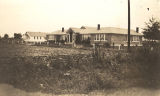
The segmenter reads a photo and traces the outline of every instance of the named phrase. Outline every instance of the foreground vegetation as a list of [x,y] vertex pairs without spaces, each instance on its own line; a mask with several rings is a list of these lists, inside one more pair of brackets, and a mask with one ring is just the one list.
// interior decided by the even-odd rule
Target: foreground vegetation
[[57,94],[82,93],[87,93],[96,90],[121,89],[131,87],[159,88],[160,82],[160,73],[158,69],[160,68],[159,64],[160,60],[160,48],[156,47],[152,50],[148,47],[137,48],[133,50],[129,53],[126,51],[122,51],[110,49],[101,48],[101,50],[97,55],[89,49],[87,50],[77,49],[55,48],[48,49],[49,51],[45,50],[49,47],[17,45],[10,45],[4,44],[6,45],[0,46],[1,50],[0,63],[0,76],[4,78],[0,78],[0,83],[7,83],[12,85],[17,88],[22,89],[26,91],[33,91],[31,92],[39,91],[47,93]]

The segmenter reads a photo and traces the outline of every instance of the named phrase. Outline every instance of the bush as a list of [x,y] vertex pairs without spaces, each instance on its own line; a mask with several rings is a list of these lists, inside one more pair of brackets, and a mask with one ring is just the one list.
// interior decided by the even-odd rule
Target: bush
[[83,40],[81,43],[85,46],[90,46],[90,38],[86,39],[88,40]]
[[82,43],[81,40],[81,36],[78,32],[76,35],[76,38],[75,43],[77,44],[81,44]]
[[109,48],[110,48],[110,44],[107,42],[108,43],[104,43],[104,47]]
[[65,40],[60,40],[59,42],[62,44],[66,43],[65,42]]

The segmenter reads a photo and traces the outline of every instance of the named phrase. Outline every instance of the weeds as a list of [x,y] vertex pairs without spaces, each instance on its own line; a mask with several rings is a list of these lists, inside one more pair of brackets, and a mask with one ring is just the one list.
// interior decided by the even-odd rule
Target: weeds
[[[130,53],[123,51],[102,48],[96,54],[92,53],[88,54],[83,54],[83,51],[78,54],[70,54],[66,55],[57,53],[49,56],[36,56],[32,57],[30,56],[26,56],[22,57],[22,56],[11,57],[5,61],[0,65],[0,75],[5,78],[0,78],[0,83],[8,83],[14,85],[14,87],[22,89],[28,91],[39,91],[47,93],[57,94],[74,93],[86,93],[90,92],[94,90],[106,90],[112,88],[118,88],[129,87],[133,85],[136,86],[139,77],[146,83],[146,78],[149,82],[149,80],[154,80],[158,85],[159,75],[155,73],[159,73],[158,69],[160,68],[159,63],[160,52],[158,48],[153,50],[146,49],[141,48],[136,50],[134,50]],[[135,79],[136,83],[133,83]],[[56,49],[59,50],[61,49]]]

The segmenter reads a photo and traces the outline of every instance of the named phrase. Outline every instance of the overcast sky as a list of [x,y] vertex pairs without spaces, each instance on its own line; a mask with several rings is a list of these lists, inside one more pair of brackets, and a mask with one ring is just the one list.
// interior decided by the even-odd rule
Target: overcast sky
[[[81,27],[82,25],[86,26],[90,26],[97,27],[97,24],[101,24],[102,27],[118,27],[127,28],[127,1],[129,0],[0,0],[0,35],[2,36],[6,33],[10,35],[10,37],[14,33],[25,33],[26,31],[43,32],[51,32],[62,28],[63,26],[66,29],[70,27]],[[160,17],[160,0],[130,0],[131,2],[131,28],[134,29],[138,26],[138,27],[143,28],[144,26],[144,22],[148,21],[149,18],[153,16],[159,19]],[[147,8],[151,9],[148,12]]]

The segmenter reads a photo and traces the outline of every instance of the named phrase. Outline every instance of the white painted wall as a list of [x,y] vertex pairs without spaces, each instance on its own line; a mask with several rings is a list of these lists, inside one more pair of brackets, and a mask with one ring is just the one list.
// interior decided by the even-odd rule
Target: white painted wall
[[[24,37],[24,41],[27,42],[31,42],[35,43],[38,42],[36,43],[40,42],[38,43],[46,42],[47,41],[45,37],[41,37],[41,40],[40,37],[36,36],[35,35],[35,39],[34,37],[30,37],[26,35]],[[37,39],[37,37],[38,37],[38,38]]]

